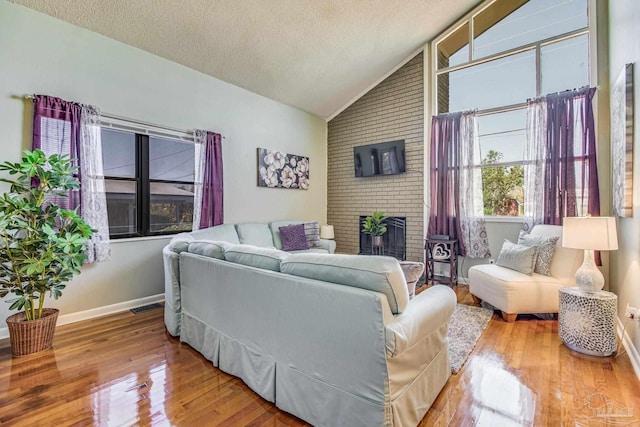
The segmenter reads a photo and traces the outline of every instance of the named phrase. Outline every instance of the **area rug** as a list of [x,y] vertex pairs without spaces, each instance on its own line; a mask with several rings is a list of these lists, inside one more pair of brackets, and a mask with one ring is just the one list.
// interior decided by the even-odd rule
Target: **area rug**
[[447,339],[448,343],[449,359],[452,373],[457,373],[462,367],[475,345],[480,336],[487,326],[493,314],[493,311],[482,307],[478,307],[461,304],[457,304],[450,321]]

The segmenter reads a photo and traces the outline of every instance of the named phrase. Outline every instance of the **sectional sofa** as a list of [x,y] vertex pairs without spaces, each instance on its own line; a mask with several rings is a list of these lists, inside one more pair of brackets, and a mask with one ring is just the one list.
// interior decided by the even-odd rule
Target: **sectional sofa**
[[165,322],[169,332],[198,351],[220,369],[240,378],[255,392],[278,407],[316,426],[412,426],[418,424],[450,376],[446,338],[449,320],[456,304],[455,294],[447,286],[434,286],[409,300],[405,279],[397,260],[387,257],[334,254],[334,242],[322,242],[323,247],[301,253],[281,252],[276,231],[282,222],[268,224],[247,224],[225,225],[174,237],[164,250],[166,290]]

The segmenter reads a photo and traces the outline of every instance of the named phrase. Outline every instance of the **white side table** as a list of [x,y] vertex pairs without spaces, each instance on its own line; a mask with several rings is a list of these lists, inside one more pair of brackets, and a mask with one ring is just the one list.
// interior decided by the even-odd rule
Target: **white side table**
[[615,322],[617,302],[617,295],[606,291],[586,292],[577,287],[566,287],[559,290],[559,309],[558,318],[559,324],[558,328],[559,336],[567,347],[575,351],[589,355],[603,357],[611,355],[616,351],[617,341]]

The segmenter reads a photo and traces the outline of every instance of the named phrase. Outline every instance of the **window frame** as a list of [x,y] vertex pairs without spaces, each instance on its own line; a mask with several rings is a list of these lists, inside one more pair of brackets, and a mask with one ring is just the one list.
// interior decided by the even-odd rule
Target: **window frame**
[[134,135],[135,169],[135,177],[120,177],[104,175],[105,181],[118,181],[135,182],[136,193],[135,197],[136,217],[135,232],[131,233],[114,234],[110,233],[109,238],[113,240],[165,236],[176,235],[187,230],[151,231],[151,183],[179,184],[196,186],[195,177],[193,181],[182,181],[155,179],[150,178],[150,165],[149,150],[151,142],[151,137],[190,143],[194,145],[193,137],[189,133],[177,131],[157,131],[146,125],[133,122],[127,123],[121,118],[102,118],[101,129],[110,130],[127,133]]
[[[535,98],[545,95],[541,93],[542,81],[541,67],[542,47],[581,36],[587,35],[589,42],[589,61],[588,84],[592,85],[597,79],[597,68],[598,60],[596,46],[597,42],[596,33],[596,0],[587,0],[588,14],[588,25],[582,28],[510,49],[473,60],[474,26],[474,18],[499,0],[486,0],[457,21],[433,40],[430,44],[430,62],[431,104],[436,115],[451,113],[439,111],[439,100],[438,79],[440,75],[518,54],[526,51],[535,50]],[[468,51],[467,61],[454,65],[438,69],[438,44],[466,25],[468,29],[468,43],[466,47]],[[478,116],[503,113],[520,109],[526,109],[528,99],[520,103],[476,110]],[[520,161],[502,162],[489,165],[478,164],[473,167],[481,170],[485,167],[500,166],[525,166],[529,163],[524,158]],[[492,221],[506,220],[510,222],[523,221],[524,216],[502,216],[494,215],[483,217]],[[596,118],[598,111],[594,111]]]

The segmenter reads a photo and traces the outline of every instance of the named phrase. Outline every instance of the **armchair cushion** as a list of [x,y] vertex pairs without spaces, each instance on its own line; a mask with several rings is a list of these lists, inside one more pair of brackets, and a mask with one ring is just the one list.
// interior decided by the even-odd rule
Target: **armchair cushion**
[[536,236],[528,234],[521,229],[518,240],[518,244],[530,247],[537,247],[537,254],[534,271],[536,273],[548,276],[550,275],[550,268],[552,259],[559,236]]
[[527,275],[532,275],[534,271],[537,249],[536,247],[531,247],[515,244],[505,239],[501,250],[496,262],[497,265],[514,270]]

